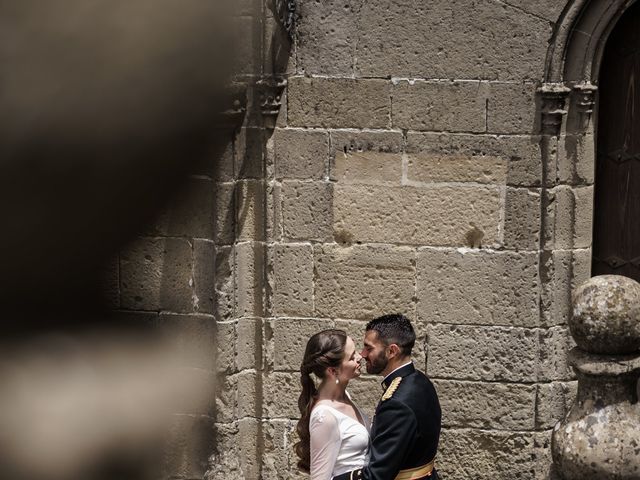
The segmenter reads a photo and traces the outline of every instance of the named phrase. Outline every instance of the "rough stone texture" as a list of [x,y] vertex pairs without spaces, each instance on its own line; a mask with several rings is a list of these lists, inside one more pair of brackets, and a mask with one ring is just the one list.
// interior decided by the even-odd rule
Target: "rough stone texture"
[[534,3],[526,0],[509,0],[504,3],[522,11],[524,14],[540,17],[548,20],[551,22],[557,22],[562,11],[565,5],[565,2],[554,0],[539,0]]
[[389,126],[390,102],[390,83],[382,80],[372,79],[320,78],[294,77],[289,79],[288,102],[288,118],[291,126],[322,127],[384,128]]
[[485,381],[528,382],[536,380],[536,370],[538,359],[538,334],[535,330],[518,328],[437,324],[428,326],[428,353],[427,358],[429,375],[438,378]]
[[265,245],[251,242],[246,243],[240,243],[235,246],[235,264],[234,269],[236,281],[236,299],[235,312],[237,316],[241,317],[250,316],[261,316],[264,312],[264,266],[265,254],[264,256]]
[[437,465],[444,479],[465,479],[492,480],[496,478],[546,480],[549,461],[550,434],[545,432],[506,432],[469,429],[447,429],[442,432],[438,456],[443,461]]
[[538,381],[571,380],[575,378],[575,374],[570,367],[568,361],[568,353],[575,344],[566,326],[557,326],[549,329],[540,331],[538,361]]
[[547,220],[547,229],[545,233],[546,245],[551,248],[561,249],[586,248],[591,246],[593,222],[593,186],[574,188],[567,186],[558,186],[548,191],[545,201]]
[[422,81],[408,82],[402,81],[392,87],[392,123],[395,128],[432,131],[467,132],[484,132],[486,128],[486,113],[487,85],[479,82],[466,82]]
[[405,247],[375,246],[362,246],[356,245],[348,247],[325,245],[314,248],[316,279],[315,304],[317,316],[333,318],[369,319],[387,312],[405,312],[411,316],[414,310],[415,272],[415,250]]
[[434,380],[443,413],[443,427],[460,427],[505,430],[533,430],[535,421],[531,414],[534,409],[536,400],[536,388],[532,385],[471,382],[465,382],[449,380]]
[[362,3],[361,0],[329,0],[320,2],[306,1],[300,2],[298,16],[300,20],[297,35],[298,73],[310,74],[339,75],[351,75],[353,71],[355,47],[356,31],[353,27]]
[[506,192],[505,207],[504,245],[506,249],[525,250],[536,250],[539,248],[541,225],[541,195],[539,189],[521,189],[507,188]]
[[364,184],[379,184],[400,185],[402,178],[402,158],[400,154],[372,152],[366,152],[342,153],[338,152],[335,157],[332,172],[332,179],[343,184],[347,183]]
[[334,192],[334,230],[337,241],[393,243],[417,245],[461,246],[477,242],[469,238],[477,239],[483,245],[493,245],[499,242],[498,236],[501,202],[499,189],[486,186],[464,186],[434,185],[430,187],[400,187],[344,185],[337,183]]
[[[235,164],[234,169],[235,179],[259,179],[263,178],[265,171],[264,159],[266,154],[264,146],[265,140],[265,134],[262,128],[257,128],[253,127],[244,127],[239,130],[235,140]],[[246,119],[248,123],[252,119]]]
[[264,397],[266,400],[263,409],[262,415],[266,418],[288,418],[295,419],[299,418],[300,414],[297,403],[301,388],[300,384],[299,373],[294,373],[274,372],[264,377]]
[[333,184],[325,182],[309,182],[287,181],[282,184],[282,218],[284,236],[291,240],[314,240],[323,241],[331,238],[332,211],[331,207],[333,190]]
[[560,139],[558,149],[558,159],[557,180],[563,183],[567,183],[575,185],[589,185],[594,183],[595,177],[595,140],[593,134],[587,134],[583,135],[563,135]]
[[533,83],[518,84],[504,83],[490,83],[490,93],[487,98],[487,128],[488,132],[507,134],[512,133],[535,134],[539,130],[536,106],[536,91],[537,85]]
[[215,277],[216,269],[215,262],[216,256],[214,243],[210,241],[200,240],[194,240],[193,247],[194,262],[193,285],[194,292],[193,295],[194,309],[199,312],[214,314],[215,308]]
[[215,252],[215,302],[216,308],[215,315],[218,320],[229,320],[233,318],[235,310],[235,276],[233,271],[235,262],[235,251],[234,247],[228,247],[216,247]]
[[293,444],[289,439],[291,432],[295,427],[295,423],[288,420],[271,420],[262,422],[262,429],[264,436],[264,451],[262,469],[262,477],[266,480],[278,480],[282,478],[290,479],[295,478],[296,469],[295,465],[297,458],[292,448]]
[[236,185],[236,221],[237,229],[236,236],[238,241],[254,240],[259,241],[264,240],[265,236],[265,227],[264,210],[263,206],[265,202],[265,185],[263,181],[257,180],[240,181]]
[[482,1],[469,3],[463,0],[440,0],[418,3],[407,0],[389,2],[381,0],[364,2],[360,20],[356,54],[357,60],[356,69],[359,74],[365,76],[391,76],[433,78],[506,79],[539,78],[543,69],[547,43],[551,30],[549,22],[533,17],[524,15],[519,11],[501,3]]
[[243,318],[238,320],[236,328],[237,335],[236,352],[235,361],[237,370],[240,371],[247,369],[255,369],[259,368],[262,362],[261,355],[264,341],[262,320],[250,318]]
[[[481,166],[491,165],[491,173],[490,178],[495,178],[498,183],[501,178],[499,169],[502,162],[507,164],[506,183],[510,185],[525,186],[537,186],[541,184],[541,157],[538,136],[507,136],[431,133],[417,133],[409,132],[407,136],[407,152],[410,159],[415,157],[419,159],[424,156],[429,159],[434,156],[438,158],[464,158],[471,164]],[[456,169],[456,175],[463,174]]]
[[272,315],[277,316],[313,316],[313,250],[311,245],[287,245],[275,245],[273,256]]
[[551,429],[566,415],[576,395],[577,389],[577,382],[554,382],[537,385],[535,417],[536,429]]
[[271,333],[267,338],[269,340],[267,362],[274,370],[299,371],[308,338],[319,331],[334,327],[334,322],[331,320],[319,319],[278,319],[269,321],[268,325]]
[[418,316],[421,321],[460,324],[501,325],[532,327],[539,325],[538,282],[537,253],[489,252],[474,250],[457,250],[429,248],[418,252],[417,271]]
[[215,341],[216,349],[215,357],[216,363],[216,370],[220,373],[232,373],[235,369],[235,347],[237,339],[236,338],[236,322],[217,322],[216,325]]
[[276,129],[273,137],[274,141],[275,175],[277,179],[287,178],[292,179],[313,179],[320,180],[326,175],[329,146],[329,137],[326,131],[312,131],[293,129]]
[[188,241],[182,239],[166,238],[153,239],[149,238],[140,238],[130,245],[120,254],[120,272],[121,304],[123,308],[137,310],[167,310],[180,312],[193,311],[191,280],[192,282],[192,248]]
[[426,153],[416,153],[408,155],[407,174],[407,181],[412,182],[432,183],[453,182],[470,182],[492,184],[505,184],[507,175],[507,160],[496,156],[467,156],[456,154],[441,154],[424,152]]
[[632,279],[622,276],[614,275],[603,275],[594,277],[581,285],[575,292],[573,296],[573,314],[569,319],[570,332],[579,348],[592,353],[616,355],[636,353],[640,348],[640,284]]
[[233,243],[235,236],[236,221],[235,184],[216,184],[215,191],[214,219],[215,239],[216,244],[221,245],[225,245]]

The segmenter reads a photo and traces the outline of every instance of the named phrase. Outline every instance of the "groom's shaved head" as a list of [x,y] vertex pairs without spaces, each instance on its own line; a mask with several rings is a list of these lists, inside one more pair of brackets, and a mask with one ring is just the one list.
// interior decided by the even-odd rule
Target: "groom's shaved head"
[[407,356],[411,354],[416,338],[415,332],[408,318],[401,314],[387,314],[374,319],[367,323],[365,328],[366,332],[373,331],[377,332],[377,338],[387,346],[395,343],[400,349],[403,356]]

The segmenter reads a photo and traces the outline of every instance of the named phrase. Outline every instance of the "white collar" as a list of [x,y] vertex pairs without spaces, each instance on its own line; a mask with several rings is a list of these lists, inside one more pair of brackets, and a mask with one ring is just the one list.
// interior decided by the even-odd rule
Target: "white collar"
[[398,370],[404,367],[413,363],[413,362],[411,359],[410,361],[398,367],[384,377],[382,383],[384,383],[388,377]]

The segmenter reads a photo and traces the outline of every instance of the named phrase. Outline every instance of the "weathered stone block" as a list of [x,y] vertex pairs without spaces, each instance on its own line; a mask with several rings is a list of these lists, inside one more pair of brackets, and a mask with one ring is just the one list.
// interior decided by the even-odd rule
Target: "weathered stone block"
[[272,312],[274,316],[313,316],[313,251],[311,245],[296,245],[284,244],[273,247],[273,275],[272,298]]
[[513,133],[535,134],[539,131],[536,103],[536,83],[490,83],[490,93],[487,98],[487,128],[489,132],[506,134]]
[[385,128],[389,126],[390,102],[390,83],[384,80],[370,79],[323,78],[294,77],[289,79],[288,99],[288,118],[291,126],[324,127]]
[[260,429],[260,420],[249,418],[245,418],[238,421],[238,432],[236,439],[241,468],[244,479],[256,479],[260,478],[260,466],[261,462],[260,447],[262,436]]
[[215,191],[213,223],[215,232],[215,241],[217,245],[226,245],[231,244],[235,241],[236,218],[236,206],[235,199],[236,195],[235,191],[236,187],[235,184],[227,183],[226,184],[218,183],[215,187]]
[[334,321],[326,319],[278,319],[268,321],[270,333],[267,339],[269,343],[267,355],[268,355],[268,363],[273,366],[273,370],[278,370],[299,371],[306,344],[310,336],[320,331],[334,327]]
[[297,41],[298,73],[330,75],[352,75],[353,71],[355,46],[356,30],[354,26],[362,2],[355,0],[340,1],[336,0],[327,0],[322,2],[301,2],[298,15]]
[[482,186],[436,185],[429,187],[406,186],[402,187],[345,185],[337,184],[334,190],[334,233],[336,240],[346,243],[351,241],[445,246],[480,245],[494,245],[499,241],[500,213],[501,207],[500,192],[497,187]]
[[506,191],[505,208],[504,243],[505,248],[519,250],[536,250],[539,248],[541,225],[541,195],[539,189],[519,189],[507,187]]
[[470,182],[503,185],[507,182],[507,159],[494,156],[467,156],[456,154],[437,154],[425,152],[409,154],[407,165],[407,180],[411,182],[432,183],[455,182]]
[[531,16],[544,18],[550,22],[555,23],[559,21],[559,17],[565,5],[561,2],[557,2],[556,0],[540,0],[534,3],[524,0],[511,0],[508,4],[515,8],[519,9],[524,13]]
[[311,240],[326,241],[332,239],[332,213],[331,206],[333,195],[333,184],[326,182],[310,182],[288,181],[282,183],[282,204],[283,230],[285,238],[292,240]]
[[262,405],[260,404],[261,394],[258,390],[262,387],[261,379],[257,378],[261,375],[254,370],[246,370],[235,375],[237,383],[237,418],[251,417],[258,418],[261,416]]
[[205,369],[211,371],[216,371],[216,323],[214,317],[206,315],[168,314],[161,313],[158,320],[160,330],[167,342],[169,348],[176,354],[181,365]]
[[564,418],[570,407],[576,397],[577,389],[577,382],[554,382],[541,384],[537,385],[535,416],[536,429],[552,429],[558,421]]
[[[259,179],[264,178],[265,164],[264,159],[266,139],[264,129],[259,127],[250,126],[241,128],[236,136],[235,145],[235,164],[234,171],[236,179]],[[252,123],[252,118],[245,121]]]
[[[509,136],[427,133],[416,133],[410,132],[407,136],[407,151],[409,159],[416,158],[415,162],[432,162],[432,158],[443,158],[448,160],[452,158],[468,159],[469,164],[486,168],[490,166],[489,178],[495,178],[496,183],[501,183],[501,163],[506,164],[506,183],[511,185],[528,186],[540,186],[542,171],[541,167],[540,138],[535,136]],[[432,174],[438,178],[443,178],[439,168],[432,168]],[[463,172],[455,169],[454,173],[456,177],[462,178]],[[469,175],[465,178],[481,178],[479,172],[474,175]]]
[[265,300],[264,295],[265,282],[264,273],[264,265],[266,253],[264,244],[255,242],[239,243],[235,247],[235,268],[236,300],[235,312],[238,317],[260,317],[264,315],[264,304]]
[[543,382],[554,381],[571,380],[576,377],[568,362],[568,353],[575,345],[567,326],[558,326],[545,330],[539,330],[539,350],[537,366],[538,372],[537,380]]
[[535,16],[527,15],[505,3],[432,0],[428,2],[394,1],[375,0],[364,2],[359,20],[356,56],[356,72],[363,76],[383,76],[435,78],[458,78],[504,80],[538,79],[543,71],[547,44],[552,32],[550,22]]
[[569,183],[575,185],[590,185],[594,183],[595,175],[595,141],[593,135],[590,134],[586,135],[563,135],[560,139],[558,147],[558,165],[557,180],[563,183]]
[[546,247],[550,249],[561,249],[584,248],[590,247],[592,239],[593,217],[593,186],[589,186],[574,188],[563,185],[549,190],[543,199],[547,218],[545,236]]
[[263,409],[262,414],[263,418],[287,418],[296,419],[300,417],[297,403],[299,395],[301,391],[300,374],[298,373],[274,372],[264,377]]
[[265,203],[265,182],[258,180],[247,180],[236,183],[236,201],[237,209],[236,213],[237,237],[237,241],[255,240],[259,241],[264,240],[266,234],[265,229],[264,207]]
[[398,154],[371,152],[365,152],[361,153],[337,153],[334,159],[333,168],[331,174],[333,179],[339,183],[368,184],[387,184],[400,186],[402,178],[402,156]]
[[172,422],[167,435],[163,458],[163,478],[203,478],[207,467],[207,460],[214,447],[214,435],[213,420],[209,417],[201,415],[176,415],[172,417]]
[[215,249],[215,304],[215,315],[218,320],[229,320],[235,317],[235,277],[233,272],[235,263],[235,251],[234,247],[228,246],[217,246]]
[[218,383],[215,400],[215,417],[217,422],[221,422],[228,423],[232,422],[238,418],[237,413],[237,402],[238,398],[237,379],[237,375],[230,375],[225,377],[221,377]]
[[271,180],[266,186],[267,191],[265,211],[266,215],[266,237],[268,242],[277,242],[282,241],[283,236],[282,215],[282,187],[280,183]]
[[216,356],[215,354],[216,364],[216,371],[220,373],[230,373],[235,371],[235,347],[237,339],[236,336],[236,321],[230,322],[216,322],[215,338]]
[[277,179],[288,178],[311,179],[322,180],[326,174],[329,146],[329,137],[327,132],[287,129],[276,129],[273,136],[274,144],[275,175]]
[[316,275],[315,303],[317,316],[332,318],[368,319],[390,312],[411,312],[414,307],[415,275],[415,250],[405,247],[375,246],[362,246],[356,245],[348,247],[325,245],[314,248]]
[[398,131],[371,131],[337,130],[330,130],[330,157],[332,158],[341,153],[346,154],[355,154],[367,152],[394,154],[400,154],[403,150],[403,134]]
[[541,464],[549,460],[548,454],[550,434],[545,432],[507,432],[466,429],[444,429],[441,435],[438,456],[442,461],[438,464],[438,468],[442,473],[442,478],[446,478],[466,480],[490,480],[498,478],[511,479],[528,479],[541,480],[546,477],[541,476],[539,471]]
[[484,132],[486,128],[486,101],[488,88],[485,84],[473,81],[457,82],[429,81],[416,81],[412,83],[402,81],[394,85],[392,91],[392,122],[394,127],[413,130],[462,132]]
[[243,318],[237,321],[236,330],[237,334],[236,355],[235,361],[237,370],[241,371],[247,369],[259,369],[262,364],[263,332],[262,320],[258,319]]
[[211,314],[215,313],[215,277],[216,269],[215,260],[216,254],[215,249],[215,245],[212,241],[195,239],[193,245],[194,256],[193,295],[193,302],[195,311]]
[[539,325],[538,282],[537,253],[490,252],[467,250],[446,250],[429,248],[418,252],[417,271],[418,314],[421,321],[432,323],[499,325],[533,327]]
[[292,450],[292,444],[288,441],[289,434],[292,427],[290,420],[270,420],[262,422],[262,429],[264,436],[264,453],[262,459],[262,478],[266,480],[278,480],[284,477],[288,479],[290,474],[294,474],[295,470],[295,460],[298,458]]
[[167,310],[179,312],[188,312],[193,311],[192,295],[193,291],[191,287],[192,277],[192,248],[187,240],[171,238],[163,239],[140,238],[130,245],[120,254],[121,304],[123,308],[137,310]]
[[533,430],[535,422],[532,414],[536,404],[536,387],[531,385],[471,382],[448,380],[434,380],[443,413],[443,427],[464,427],[505,430]]
[[371,421],[375,412],[375,409],[379,402],[383,392],[381,385],[382,377],[377,376],[363,375],[362,377],[349,381],[348,390],[354,403],[368,416],[368,421]]
[[437,324],[428,326],[428,341],[427,370],[430,377],[467,380],[525,382],[536,381],[538,358],[538,331],[530,329],[488,326],[477,326]]

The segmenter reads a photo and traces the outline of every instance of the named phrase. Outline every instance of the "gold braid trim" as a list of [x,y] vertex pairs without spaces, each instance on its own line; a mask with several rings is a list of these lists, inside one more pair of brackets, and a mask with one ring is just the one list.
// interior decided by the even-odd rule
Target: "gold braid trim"
[[402,380],[402,377],[398,377],[394,378],[389,386],[384,393],[381,399],[381,401],[385,401],[389,399],[390,399],[397,389]]

